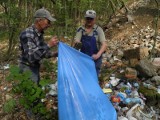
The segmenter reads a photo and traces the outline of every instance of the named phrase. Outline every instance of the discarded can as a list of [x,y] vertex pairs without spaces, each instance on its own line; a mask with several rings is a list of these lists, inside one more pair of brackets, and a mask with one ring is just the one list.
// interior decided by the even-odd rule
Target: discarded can
[[116,103],[120,103],[121,99],[120,101],[120,97],[115,96],[111,96],[111,98],[112,102]]

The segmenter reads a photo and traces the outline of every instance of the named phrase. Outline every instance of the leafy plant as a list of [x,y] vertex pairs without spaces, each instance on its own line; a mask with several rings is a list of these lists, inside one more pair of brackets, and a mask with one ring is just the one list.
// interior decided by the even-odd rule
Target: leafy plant
[[[41,81],[40,85],[42,82],[42,84],[47,81],[47,83],[53,83],[57,80],[54,79],[57,77],[57,72],[56,74],[57,68],[57,63],[50,62],[52,61],[48,59],[44,59],[42,65],[43,63],[43,67],[46,72],[45,73],[43,76],[45,80],[41,80]],[[53,76],[52,77],[52,78],[49,77]]]
[[[47,111],[45,104],[44,105],[41,101],[42,98],[45,98],[45,93],[42,89],[41,87],[40,87],[36,84],[30,79],[31,73],[28,71],[21,73],[20,72],[19,68],[16,66],[11,66],[10,71],[10,73],[7,79],[7,80],[12,81],[13,85],[13,87],[12,89],[14,94],[17,95],[22,96],[19,98],[19,102],[26,110],[30,110],[35,114],[37,114],[43,116],[51,116],[51,115],[50,111]],[[43,85],[45,85],[48,83],[42,82]]]
[[13,99],[8,99],[10,100],[6,101],[3,107],[3,111],[7,113],[13,112],[16,105],[16,101]]

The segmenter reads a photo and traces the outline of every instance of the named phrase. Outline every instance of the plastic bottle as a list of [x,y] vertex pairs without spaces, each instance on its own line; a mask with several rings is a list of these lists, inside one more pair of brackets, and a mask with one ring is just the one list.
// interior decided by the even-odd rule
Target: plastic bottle
[[137,83],[133,83],[134,88],[140,89],[139,88],[139,84]]
[[134,98],[139,97],[139,92],[138,94],[137,90],[133,90],[131,94],[132,97]]
[[139,98],[126,98],[124,101],[125,105],[126,104],[138,103],[141,104],[142,102],[143,101]]
[[125,93],[128,95],[130,95],[132,91],[129,89],[127,89],[126,91],[125,89]]
[[126,99],[126,94],[125,93],[121,93],[121,92],[117,94],[117,98],[118,96],[122,102],[123,101]]

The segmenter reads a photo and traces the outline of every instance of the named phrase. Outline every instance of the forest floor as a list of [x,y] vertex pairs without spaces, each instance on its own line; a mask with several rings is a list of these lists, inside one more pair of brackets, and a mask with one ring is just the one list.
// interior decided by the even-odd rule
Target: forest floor
[[[131,16],[133,20],[133,22],[127,22],[126,19],[119,20],[113,27],[110,28],[112,29],[107,30],[106,33],[107,39],[115,41],[113,40],[117,39],[123,39],[127,38],[136,32],[144,28],[149,26],[150,28],[155,29],[153,28],[154,24],[154,20],[157,14],[157,9],[155,9],[155,5],[152,4],[152,1],[149,5],[145,6],[143,6],[139,8],[135,11],[133,13]],[[158,27],[160,24],[160,22],[158,22]],[[158,29],[159,32],[160,28],[160,26]],[[117,24],[119,25],[116,25]]]
[[[132,15],[133,21],[135,23],[131,23],[124,20],[120,21],[119,21],[105,32],[107,40],[113,41],[116,40],[120,39],[121,40],[125,39],[129,37],[134,33],[144,28],[145,27],[150,26],[148,27],[153,28],[154,20],[154,18],[156,14],[156,9],[153,8],[151,4],[148,6],[144,6],[137,9]],[[24,110],[18,110],[12,114],[10,114],[4,113],[2,108],[6,100],[13,96],[10,95],[11,84],[5,80],[6,77],[8,73],[8,70],[0,70],[0,120],[26,120],[26,116]],[[2,47],[2,49],[4,48],[4,44],[2,42],[0,45],[0,50]],[[160,32],[160,28],[158,28],[159,33]]]

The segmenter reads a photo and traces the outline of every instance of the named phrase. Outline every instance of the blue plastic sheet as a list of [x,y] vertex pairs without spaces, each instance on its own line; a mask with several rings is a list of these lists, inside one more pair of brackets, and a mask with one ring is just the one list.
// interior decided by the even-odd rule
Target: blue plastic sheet
[[61,42],[59,43],[58,56],[58,108],[59,120],[117,120],[117,117],[116,112],[110,101],[102,91],[99,85],[94,62],[93,61],[90,57],[76,50]]

